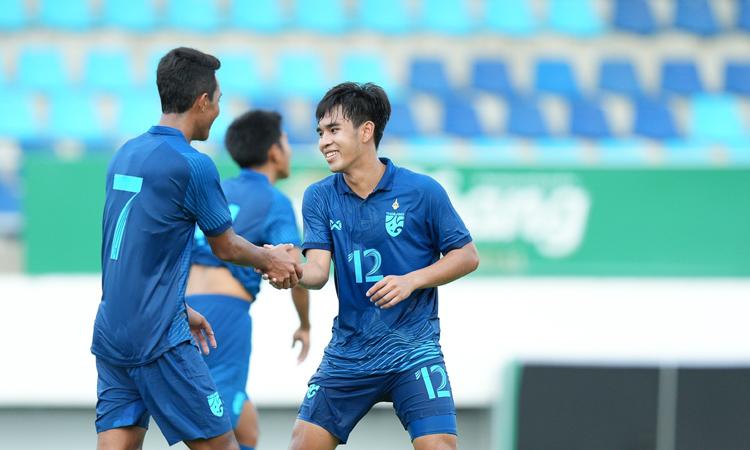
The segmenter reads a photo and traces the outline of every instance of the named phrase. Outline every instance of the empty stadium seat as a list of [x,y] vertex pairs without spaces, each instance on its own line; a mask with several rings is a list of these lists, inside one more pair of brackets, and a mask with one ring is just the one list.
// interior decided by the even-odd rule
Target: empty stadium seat
[[97,97],[89,93],[80,91],[67,90],[53,94],[50,98],[50,114],[48,127],[49,137],[56,139],[74,139],[84,141],[94,141],[102,139],[104,135],[104,128],[97,102]]
[[410,64],[409,85],[414,90],[428,93],[446,98],[452,96],[452,89],[442,61],[437,59],[421,58],[417,58],[412,60]]
[[277,91],[278,95],[291,96],[312,97],[317,98],[323,94],[328,87],[324,76],[322,63],[316,55],[305,53],[287,53],[281,55],[277,60],[277,69],[275,78]]
[[603,59],[600,65],[598,87],[602,90],[635,97],[641,95],[643,92],[635,67],[631,61],[624,59]]
[[0,11],[0,30],[5,31],[12,31],[21,29],[28,25],[29,19],[29,14],[27,9],[25,0],[5,0]]
[[673,93],[683,95],[689,95],[701,92],[703,91],[703,84],[697,67],[694,61],[673,59],[675,60],[665,60],[662,65],[661,72],[661,89],[665,92]]
[[707,0],[677,0],[676,4],[675,25],[678,29],[695,34],[706,36],[715,35],[720,31],[712,8]]
[[515,89],[509,75],[504,61],[495,59],[476,59],[472,64],[471,86],[476,89],[507,97],[515,95]]
[[726,95],[699,95],[691,98],[691,113],[689,123],[689,134],[692,138],[700,141],[719,142],[728,142],[741,140],[746,136],[743,127],[739,102],[734,96]]
[[672,112],[668,104],[664,99],[658,98],[650,98],[642,97],[635,101],[635,121],[633,129],[634,134],[654,139],[667,139],[680,137],[680,133],[678,129]]
[[579,95],[580,91],[572,67],[567,61],[554,59],[539,59],[535,66],[535,76],[534,87],[537,92],[562,95],[569,97],[575,97]]
[[603,108],[599,102],[589,99],[578,99],[572,101],[570,107],[570,134],[586,138],[599,139],[611,137],[611,130]]
[[91,2],[88,0],[38,0],[39,11],[38,12],[38,19],[40,24],[45,27],[66,29],[71,30],[85,30],[93,24],[93,15],[91,9]]
[[736,0],[736,5],[737,9],[736,14],[737,20],[736,24],[738,29],[748,32],[750,32],[750,0]]
[[483,135],[483,133],[476,109],[468,97],[454,97],[446,101],[444,105],[443,131],[448,134],[464,138],[471,138]]
[[651,34],[657,31],[658,26],[650,6],[647,0],[616,0],[613,13],[613,23],[615,27],[621,30],[641,34]]
[[484,3],[485,8],[484,12],[485,26],[491,31],[514,36],[524,36],[535,33],[538,29],[537,21],[532,12],[528,0],[486,0]]
[[725,66],[724,77],[724,87],[726,91],[743,95],[750,95],[750,60],[746,60],[744,61],[728,61]]
[[598,35],[604,31],[604,27],[602,21],[594,7],[592,0],[551,0],[548,4],[548,17],[547,22],[549,27],[555,31],[580,37],[590,37]]
[[50,91],[65,88],[70,85],[70,78],[65,67],[63,57],[59,50],[53,47],[27,47],[21,51],[17,64],[16,84],[25,88]]
[[21,206],[18,191],[2,180],[0,178],[0,215],[4,214],[20,212]]
[[133,62],[129,54],[124,51],[110,48],[102,48],[91,51],[86,55],[83,80],[86,87],[94,89],[112,92],[116,92],[131,89],[135,86],[135,79],[133,73]]
[[157,23],[157,17],[155,5],[155,0],[104,0],[102,7],[102,18],[104,26],[109,26],[126,29],[132,32],[141,32],[153,30]]
[[231,0],[228,16],[229,23],[234,27],[239,29],[267,33],[281,31],[287,22],[280,3],[276,0]]
[[346,8],[343,0],[296,0],[294,4],[294,22],[297,27],[323,33],[339,33],[345,31],[349,26],[349,22],[346,13]]
[[390,136],[401,138],[413,138],[419,135],[419,132],[410,105],[406,102],[401,102],[397,101],[391,103],[391,117],[386,126],[385,133]]
[[267,87],[261,77],[254,56],[246,52],[223,53],[217,56],[221,62],[221,67],[216,75],[220,83],[222,91],[228,95],[262,96],[267,91]]
[[182,30],[205,32],[212,32],[217,30],[221,24],[221,19],[218,6],[216,0],[168,0],[165,13],[165,21],[167,26]]
[[421,11],[421,25],[424,30],[447,34],[465,34],[471,31],[473,27],[473,21],[470,14],[466,0],[423,0]]
[[18,90],[2,89],[0,92],[0,122],[0,137],[5,138],[21,140],[31,139],[38,134],[40,126],[39,120],[35,113],[35,109],[34,105],[35,99],[33,95],[27,92]]
[[362,28],[387,34],[396,34],[408,32],[413,29],[413,19],[405,0],[361,0],[357,2],[356,11],[356,24]]
[[527,98],[518,98],[509,101],[509,111],[507,123],[507,131],[512,134],[530,138],[545,137],[549,135],[549,131],[547,123],[538,104],[535,99]]

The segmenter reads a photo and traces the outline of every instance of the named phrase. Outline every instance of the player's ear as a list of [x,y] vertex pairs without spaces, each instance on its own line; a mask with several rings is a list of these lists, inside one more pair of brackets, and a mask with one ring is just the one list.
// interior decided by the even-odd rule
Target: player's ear
[[362,143],[366,143],[370,141],[374,137],[375,125],[372,121],[365,121],[360,128],[360,134]]
[[206,109],[210,101],[208,95],[209,94],[204,92],[196,98],[193,107],[197,109],[197,111],[201,112],[205,112]]

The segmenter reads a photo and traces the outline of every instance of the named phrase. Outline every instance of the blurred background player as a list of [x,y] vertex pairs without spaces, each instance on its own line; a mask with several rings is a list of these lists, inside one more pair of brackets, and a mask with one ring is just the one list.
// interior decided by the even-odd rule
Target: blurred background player
[[[252,269],[227,263],[214,256],[202,232],[197,228],[186,301],[211,323],[220,345],[205,358],[222,399],[226,402],[236,437],[242,450],[250,450],[256,448],[259,434],[257,412],[246,392],[251,349],[252,320],[249,314],[250,305],[258,296],[261,276]],[[273,111],[254,110],[241,115],[229,126],[225,139],[226,148],[241,170],[240,175],[222,182],[237,233],[257,245],[290,243],[300,247],[299,233],[291,201],[273,184],[290,176],[291,148],[281,126],[281,115]],[[309,350],[310,323],[308,313],[309,297],[307,289],[297,286],[290,291],[301,325],[293,334],[293,346],[298,340],[301,344],[298,362],[304,361]],[[297,247],[292,253],[298,260],[302,257]]]
[[95,323],[92,347],[98,371],[96,421],[99,449],[124,449],[141,448],[150,416],[154,417],[170,445],[183,440],[191,449],[238,450],[230,422],[207,367],[194,346],[197,340],[206,354],[216,344],[211,327],[202,316],[185,305],[184,297],[192,240],[196,224],[204,233],[215,254],[234,263],[259,267],[273,271],[276,284],[288,287],[296,283],[298,266],[285,245],[270,249],[256,247],[234,233],[229,209],[219,182],[218,172],[211,159],[190,146],[190,141],[207,139],[212,124],[218,115],[221,92],[214,73],[221,65],[217,58],[190,48],[176,48],[159,60],[157,82],[163,113],[158,124],[140,136],[125,143],[112,160],[108,168],[103,223],[102,260],[102,297]]
[[329,90],[317,106],[319,149],[334,174],[310,186],[305,192],[303,203],[305,271],[300,284],[312,289],[320,289],[328,282],[332,257],[340,312],[334,321],[333,334],[318,370],[311,379],[294,427],[290,450],[331,449],[346,442],[352,429],[377,402],[391,401],[416,450],[456,450],[456,411],[439,341],[440,332],[436,288],[474,271],[479,265],[478,255],[469,233],[453,207],[445,191],[434,179],[396,166],[388,158],[378,158],[377,150],[392,109],[384,90],[375,84],[342,83]]

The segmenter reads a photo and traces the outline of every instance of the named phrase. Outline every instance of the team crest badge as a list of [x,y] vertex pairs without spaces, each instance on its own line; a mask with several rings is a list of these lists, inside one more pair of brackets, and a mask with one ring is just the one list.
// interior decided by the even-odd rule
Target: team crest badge
[[218,392],[214,392],[214,393],[207,396],[207,400],[212,413],[218,417],[222,417],[224,410],[222,401]]
[[400,207],[397,198],[392,205],[394,212],[386,212],[385,222],[385,226],[387,231],[390,236],[395,237],[400,234],[404,227],[405,213],[400,213],[395,211]]

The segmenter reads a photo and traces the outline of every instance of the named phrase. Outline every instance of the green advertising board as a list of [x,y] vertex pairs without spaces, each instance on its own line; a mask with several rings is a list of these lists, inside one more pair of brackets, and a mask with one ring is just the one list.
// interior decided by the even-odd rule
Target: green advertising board
[[[444,186],[475,239],[481,255],[480,275],[582,276],[750,276],[750,169],[658,169],[516,168],[455,166],[430,167],[409,167],[430,174]],[[98,272],[100,267],[99,254],[106,159],[88,159],[67,163],[52,159],[30,158],[25,166],[25,235],[27,270],[31,273],[70,272]],[[296,166],[292,178],[281,183],[281,188],[291,196],[298,211],[305,186],[329,174],[322,161]],[[237,171],[229,161],[221,160],[218,165],[223,176],[231,176]]]

